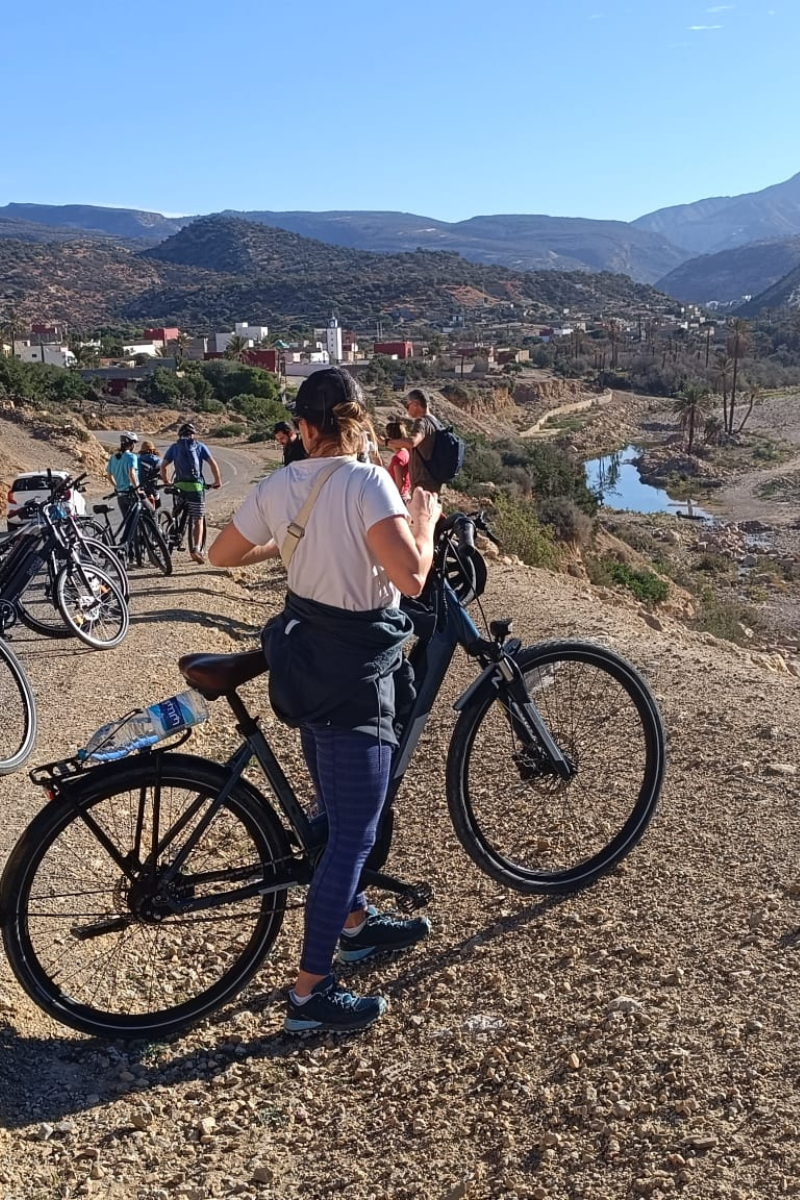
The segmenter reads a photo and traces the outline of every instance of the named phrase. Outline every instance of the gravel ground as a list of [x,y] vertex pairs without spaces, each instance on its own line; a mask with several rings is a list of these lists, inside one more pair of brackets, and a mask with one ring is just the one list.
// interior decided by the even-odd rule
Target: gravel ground
[[[290,912],[275,951],[246,992],[214,1018],[166,1044],[111,1044],[82,1037],[52,1023],[31,1005],[0,962],[0,1194],[7,1200],[84,1195],[142,1200],[243,1196],[272,1200],[343,1195],[353,1199],[602,1200],[640,1196],[751,1200],[800,1192],[798,1093],[800,1041],[796,1004],[800,878],[796,795],[800,684],[740,650],[664,618],[662,631],[649,628],[636,606],[570,578],[494,563],[486,599],[490,616],[513,615],[523,641],[567,635],[600,640],[629,656],[648,676],[662,704],[671,740],[669,773],[660,812],[637,850],[616,872],[582,894],[551,903],[507,892],[478,871],[460,850],[447,814],[442,771],[453,720],[449,705],[473,673],[459,657],[400,796],[392,867],[409,879],[428,878],[436,889],[431,940],[406,957],[370,965],[358,972],[358,984],[387,994],[391,1011],[375,1028],[353,1039],[292,1041],[281,1034],[282,996],[297,962],[301,913]],[[14,641],[33,677],[42,711],[37,762],[67,753],[108,716],[181,689],[174,660],[188,649],[230,650],[251,646],[259,623],[280,604],[278,571],[231,573],[182,567],[170,581],[143,571],[134,584],[132,633],[118,650],[100,654],[22,634]],[[0,848],[7,852],[42,799],[23,774],[0,782],[4,816]],[[233,738],[218,704],[193,741],[198,752],[221,756]],[[302,777],[295,740],[267,714],[266,722],[298,782]],[[245,693],[259,705],[258,680]]]

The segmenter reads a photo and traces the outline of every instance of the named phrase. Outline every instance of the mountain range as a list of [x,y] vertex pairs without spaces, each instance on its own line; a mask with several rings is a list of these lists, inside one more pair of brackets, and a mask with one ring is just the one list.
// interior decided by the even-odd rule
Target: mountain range
[[623,274],[551,271],[521,272],[500,266],[473,263],[451,252],[421,250],[391,255],[332,245],[262,224],[220,215],[196,219],[158,245],[135,252],[96,238],[39,243],[0,239],[0,288],[15,320],[48,319],[90,329],[105,324],[177,324],[190,330],[229,327],[234,320],[247,319],[270,325],[319,325],[335,310],[344,324],[367,329],[383,316],[412,328],[414,321],[450,322],[460,310],[481,310],[499,321],[512,320],[525,309],[542,320],[558,320],[565,308],[614,315],[664,308],[668,300],[648,285],[636,284]]
[[[422,250],[449,251],[486,266],[506,266],[517,271],[546,270],[623,273],[640,282],[652,283],[684,302],[732,304],[770,289],[797,264],[800,229],[800,172],[785,182],[745,195],[711,198],[658,210],[629,222],[531,215],[488,215],[453,223],[409,213],[372,211],[285,212],[265,210],[242,212],[227,209],[223,216],[269,226],[342,248],[392,254]],[[50,205],[10,203],[0,209],[0,246],[5,239],[34,243],[79,239],[153,248],[204,217],[169,217],[153,212],[88,205]]]

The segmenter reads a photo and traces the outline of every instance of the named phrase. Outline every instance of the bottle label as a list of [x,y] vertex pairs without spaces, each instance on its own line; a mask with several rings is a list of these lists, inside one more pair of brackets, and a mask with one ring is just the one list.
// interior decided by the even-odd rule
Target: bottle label
[[165,735],[182,728],[192,723],[192,715],[184,711],[177,697],[173,697],[154,706]]

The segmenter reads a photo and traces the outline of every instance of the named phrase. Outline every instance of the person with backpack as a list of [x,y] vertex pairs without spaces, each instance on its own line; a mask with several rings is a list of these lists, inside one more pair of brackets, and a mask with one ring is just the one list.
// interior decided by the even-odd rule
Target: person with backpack
[[105,473],[114,486],[120,510],[124,517],[132,502],[130,491],[139,487],[138,458],[136,451],[139,436],[129,431],[123,431],[120,435],[120,446],[118,451],[110,457]]
[[422,388],[414,388],[406,397],[406,408],[412,423],[409,435],[403,438],[386,438],[385,445],[394,451],[405,448],[411,452],[409,466],[411,491],[419,487],[439,495],[444,484],[450,482],[462,467],[464,454],[464,443],[452,430],[442,425],[429,410],[429,397]]
[[221,475],[218,465],[205,444],[197,440],[195,427],[190,423],[185,423],[178,429],[179,440],[171,445],[164,455],[161,466],[161,476],[165,484],[169,483],[168,468],[173,467],[173,485],[180,494],[182,502],[187,506],[191,522],[190,555],[195,562],[204,563],[204,555],[201,549],[203,542],[203,522],[205,515],[205,490],[207,485],[203,475],[203,466],[207,463],[213,475],[212,487],[217,488],[221,487]]
[[158,483],[160,475],[160,469],[162,460],[154,443],[150,441],[143,441],[138,454],[138,469],[140,485],[146,496],[149,503],[153,509],[158,508]]

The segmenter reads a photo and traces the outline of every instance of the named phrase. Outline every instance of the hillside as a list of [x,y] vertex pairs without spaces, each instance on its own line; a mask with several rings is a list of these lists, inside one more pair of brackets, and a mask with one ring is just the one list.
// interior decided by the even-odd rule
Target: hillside
[[344,323],[371,326],[378,316],[397,314],[407,320],[450,320],[458,308],[494,309],[505,314],[528,308],[546,320],[568,307],[597,312],[621,313],[665,305],[666,299],[647,285],[636,284],[623,275],[555,272],[516,272],[503,267],[475,265],[452,253],[424,251],[392,256],[332,246],[259,224],[219,216],[197,220],[154,249],[135,254],[106,243],[86,240],[47,245],[0,240],[0,272],[16,318],[64,320],[79,328],[112,322],[176,322],[188,329],[223,326],[245,315],[270,323],[285,321],[320,322],[335,308]]
[[[546,315],[567,306],[596,311],[662,304],[664,299],[651,288],[618,275],[556,272],[517,272],[498,266],[480,266],[450,252],[430,251],[387,255],[333,246],[261,224],[218,216],[197,220],[159,246],[144,253],[141,258],[250,277],[248,281],[222,284],[214,298],[170,293],[145,298],[146,302],[171,311],[173,306],[211,302],[219,316],[246,311],[318,318],[335,307],[347,321],[370,323],[376,315],[402,309],[406,319],[448,319],[458,307],[532,307]],[[141,301],[129,309],[131,317],[145,316]]]
[[27,320],[63,321],[75,328],[87,328],[122,319],[125,308],[132,298],[150,291],[157,291],[170,283],[184,287],[191,283],[200,284],[204,277],[202,272],[193,272],[147,261],[103,239],[67,241],[60,243],[34,243],[0,239],[0,276],[9,311],[20,325]]
[[[422,249],[449,250],[475,262],[505,265],[520,270],[544,269],[622,272],[641,282],[652,282],[679,264],[687,255],[658,235],[622,222],[530,215],[479,216],[454,224],[410,213],[341,211],[318,212],[227,211],[221,215],[262,223],[342,247],[392,253]],[[0,209],[0,218],[20,220],[61,229],[102,232],[111,237],[144,240],[152,244],[169,237],[196,218],[167,218],[158,213],[84,205],[56,206],[29,204],[10,204]]]
[[786,306],[793,309],[800,309],[800,263],[775,284],[758,295],[737,310],[738,314],[745,317],[754,317],[768,309],[779,309]]
[[471,261],[509,266],[519,270],[551,269],[623,272],[639,282],[653,282],[686,257],[659,235],[635,228],[624,222],[531,215],[478,216],[459,222],[449,223],[411,214],[386,212],[258,212],[228,213],[342,246],[383,252],[412,251],[418,248],[446,250],[460,254]]
[[717,197],[656,210],[637,219],[632,223],[636,228],[661,235],[680,248],[695,253],[706,254],[758,241],[782,239],[800,234],[800,172],[790,179],[755,192],[731,197]]
[[0,216],[0,240],[9,239],[34,243],[72,241],[76,240],[113,242],[119,245],[125,244],[141,249],[143,244],[143,239],[138,238],[134,241],[130,239],[116,238],[100,230],[77,230],[73,227],[53,225]]
[[715,301],[725,304],[740,301],[745,295],[756,296],[777,282],[800,262],[800,236],[777,241],[757,243],[747,246],[692,258],[658,281],[657,288],[684,302],[702,304]]
[[170,218],[158,213],[139,210],[88,205],[51,205],[13,202],[0,207],[0,218],[19,220],[36,223],[41,225],[71,228],[81,231],[99,231],[111,236],[132,239],[145,238],[152,241],[164,238],[181,228],[190,218]]

